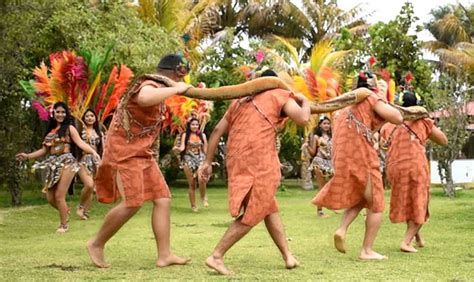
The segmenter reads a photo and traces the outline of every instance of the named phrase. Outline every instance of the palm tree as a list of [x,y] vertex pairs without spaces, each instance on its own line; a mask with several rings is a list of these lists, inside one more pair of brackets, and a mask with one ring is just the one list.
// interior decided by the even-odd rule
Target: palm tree
[[348,11],[343,10],[337,6],[337,0],[303,0],[301,9],[289,0],[278,0],[276,1],[264,1],[268,5],[249,5],[248,12],[248,31],[250,36],[264,36],[270,34],[277,35],[286,38],[291,38],[299,41],[293,44],[297,49],[299,49],[305,58],[309,58],[313,48],[317,43],[324,39],[329,39],[337,34],[343,28],[354,28],[354,31],[359,32],[361,26],[366,29],[365,21],[360,17],[361,11],[359,4]]
[[424,47],[431,51],[439,57],[439,67],[448,72],[458,75],[466,75],[469,83],[474,83],[474,29],[472,25],[474,21],[474,4],[467,8],[459,3],[455,5],[448,5],[432,11],[434,18],[432,21],[426,24],[427,29],[432,33],[436,40],[425,42]]

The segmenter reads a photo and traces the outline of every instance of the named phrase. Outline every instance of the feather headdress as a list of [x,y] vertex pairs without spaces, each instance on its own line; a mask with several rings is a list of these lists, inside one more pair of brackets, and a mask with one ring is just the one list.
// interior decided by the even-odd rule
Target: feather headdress
[[112,46],[109,46],[104,55],[97,55],[87,51],[82,51],[81,55],[77,55],[73,52],[65,50],[60,52],[50,54],[49,59],[50,68],[43,62],[33,70],[34,80],[20,82],[21,86],[30,96],[33,101],[31,106],[38,111],[40,119],[45,119],[49,108],[55,103],[61,101],[67,104],[72,114],[77,120],[81,120],[83,113],[89,108],[93,108],[102,122],[117,106],[121,96],[123,95],[133,75],[132,71],[124,65],[120,65],[120,71],[114,66],[107,80],[102,81],[105,68],[109,61]]

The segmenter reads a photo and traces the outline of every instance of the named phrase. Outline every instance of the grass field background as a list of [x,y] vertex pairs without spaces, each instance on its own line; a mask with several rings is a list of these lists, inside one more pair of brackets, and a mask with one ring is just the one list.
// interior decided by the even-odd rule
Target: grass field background
[[[62,235],[54,234],[58,223],[58,213],[48,205],[38,189],[23,192],[24,206],[19,208],[9,208],[9,194],[4,189],[0,193],[0,281],[25,280],[204,280],[353,280],[444,280],[463,281],[474,280],[474,190],[461,190],[455,200],[445,198],[440,189],[433,189],[430,206],[431,218],[422,231],[428,245],[415,254],[402,253],[397,249],[405,229],[403,224],[390,224],[387,215],[389,192],[386,193],[386,210],[382,227],[374,248],[381,253],[389,256],[389,260],[377,262],[361,262],[357,258],[362,239],[364,227],[363,216],[359,216],[349,230],[347,241],[349,252],[343,256],[333,248],[332,235],[342,215],[327,211],[331,218],[322,219],[315,217],[315,208],[309,203],[316,191],[303,191],[295,184],[288,183],[277,194],[281,214],[291,250],[301,263],[301,267],[293,270],[286,270],[278,251],[261,223],[229,251],[226,257],[226,264],[237,274],[230,278],[220,277],[203,265],[204,261],[231,222],[227,207],[227,192],[222,183],[213,183],[208,190],[210,208],[200,208],[200,213],[191,213],[184,182],[179,181],[171,186],[173,196],[172,207],[172,248],[176,254],[193,258],[188,266],[176,266],[160,269],[155,267],[156,250],[150,224],[151,204],[147,203],[139,212],[106,246],[106,258],[113,266],[108,269],[96,269],[90,262],[85,249],[85,242],[96,233],[105,214],[112,206],[94,203],[90,221],[82,221],[72,214],[69,233]],[[71,207],[77,206],[77,195],[67,198]]]

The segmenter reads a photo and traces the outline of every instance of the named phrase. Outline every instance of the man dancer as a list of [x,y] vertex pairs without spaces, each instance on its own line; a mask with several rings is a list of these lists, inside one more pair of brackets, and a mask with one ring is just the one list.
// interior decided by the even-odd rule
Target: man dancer
[[[229,192],[229,206],[231,215],[236,218],[206,261],[207,266],[224,275],[234,274],[224,264],[223,257],[227,251],[256,225],[264,220],[267,229],[282,255],[287,269],[295,268],[299,264],[289,250],[281,220],[278,211],[275,195],[280,182],[281,175],[276,143],[277,127],[282,124],[287,116],[302,126],[309,121],[310,115],[309,102],[301,95],[293,96],[291,92],[278,89],[274,89],[259,94],[255,96],[234,100],[231,104],[224,117],[218,124],[210,137],[206,158],[199,171],[204,178],[208,179],[212,172],[212,162],[219,140],[224,133],[228,131],[227,156],[228,186]],[[277,76],[273,71],[266,71],[262,76]],[[299,102],[302,106],[298,105],[295,100]]]
[[99,202],[110,203],[121,197],[122,201],[108,212],[97,235],[86,244],[91,260],[97,267],[104,268],[109,267],[104,258],[104,246],[111,238],[140,208],[144,201],[152,201],[154,205],[152,215],[152,226],[158,251],[157,267],[163,267],[175,264],[186,264],[188,260],[172,254],[170,247],[170,209],[171,197],[169,189],[153,156],[152,147],[160,132],[163,110],[163,103],[166,98],[179,93],[183,93],[191,86],[179,81],[186,75],[189,69],[181,57],[177,55],[166,55],[161,59],[157,69],[158,75],[145,76],[139,77],[122,99],[111,123],[107,136],[102,163],[99,168],[95,183]]

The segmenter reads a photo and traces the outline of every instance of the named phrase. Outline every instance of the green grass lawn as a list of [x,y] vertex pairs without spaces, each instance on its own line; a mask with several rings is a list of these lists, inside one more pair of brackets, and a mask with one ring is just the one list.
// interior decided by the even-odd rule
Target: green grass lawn
[[[40,190],[23,192],[24,206],[20,208],[8,208],[9,194],[3,190],[0,195],[0,280],[163,280],[207,280],[228,279],[218,276],[204,265],[204,260],[211,252],[231,221],[227,208],[226,189],[222,189],[222,185],[214,184],[208,190],[210,207],[195,214],[190,211],[185,184],[171,185],[173,195],[172,212],[172,248],[176,254],[191,257],[193,262],[186,266],[177,266],[161,269],[155,268],[156,250],[150,224],[151,204],[147,203],[140,211],[107,245],[106,258],[113,266],[108,269],[98,269],[92,266],[85,249],[85,243],[98,229],[104,215],[112,206],[94,203],[90,221],[81,221],[75,216],[71,217],[69,233],[63,235],[54,234],[58,223],[58,214],[43,200]],[[363,235],[364,224],[362,215],[354,222],[348,234],[347,244],[350,251],[344,255],[339,253],[333,248],[332,235],[342,216],[329,211],[330,219],[315,218],[315,209],[310,203],[315,191],[304,191],[293,185],[288,185],[277,196],[290,247],[302,266],[293,270],[286,270],[278,251],[266,231],[263,224],[259,225],[229,251],[226,257],[226,264],[238,274],[230,279],[243,280],[432,280],[474,280],[474,190],[461,190],[455,200],[446,199],[440,190],[434,189],[431,205],[431,219],[422,230],[428,245],[416,254],[403,254],[397,249],[405,228],[404,224],[392,225],[386,215],[375,245],[376,250],[390,257],[388,261],[374,262],[361,262],[357,258]],[[69,198],[69,205],[76,207],[78,195]]]

